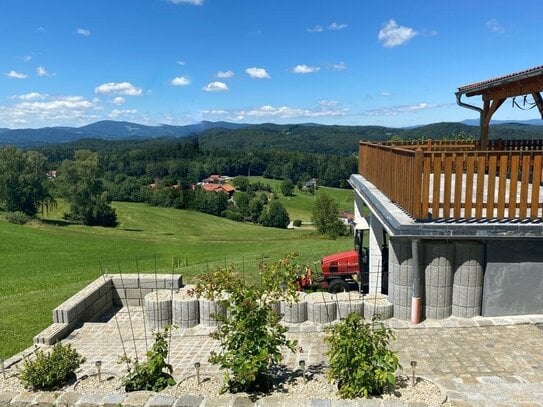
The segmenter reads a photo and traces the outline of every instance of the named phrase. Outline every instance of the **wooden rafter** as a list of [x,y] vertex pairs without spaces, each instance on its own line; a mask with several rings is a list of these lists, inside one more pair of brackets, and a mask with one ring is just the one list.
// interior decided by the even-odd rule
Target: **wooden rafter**
[[[480,139],[482,147],[488,145],[488,134],[489,126],[492,116],[504,102],[508,97],[516,97],[528,95],[532,95],[540,113],[543,119],[543,99],[540,92],[543,92],[543,66],[539,66],[524,71],[485,81],[461,87],[456,93],[458,104],[462,106],[479,111],[481,115],[481,137]],[[483,103],[483,107],[481,108],[461,102],[462,94],[468,97],[481,95]]]

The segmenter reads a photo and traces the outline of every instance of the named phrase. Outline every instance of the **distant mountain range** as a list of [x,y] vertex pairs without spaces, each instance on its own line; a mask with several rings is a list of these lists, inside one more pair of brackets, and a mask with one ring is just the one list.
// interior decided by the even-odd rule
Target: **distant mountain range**
[[[326,150],[337,150],[337,143],[346,139],[387,140],[394,136],[405,138],[441,138],[462,132],[478,138],[479,133],[478,120],[466,120],[460,123],[435,123],[427,125],[405,128],[391,128],[379,126],[350,126],[326,125],[311,123],[280,125],[267,123],[261,124],[250,124],[204,121],[194,124],[182,126],[163,125],[151,126],[121,121],[101,121],[81,127],[50,127],[35,129],[14,129],[0,128],[0,145],[10,144],[23,147],[36,147],[45,145],[72,142],[83,139],[120,140],[162,138],[180,138],[198,134],[204,144],[219,146],[228,136],[230,148],[257,148],[261,146],[281,148],[287,144],[294,148],[294,144],[302,145],[320,140],[326,140]],[[529,120],[520,122],[500,121],[492,121],[490,138],[543,138],[543,120]],[[300,149],[305,150],[307,145]]]
[[229,129],[236,129],[250,126],[246,124],[223,122],[214,122],[204,121],[194,124],[182,126],[163,125],[155,126],[148,126],[130,122],[105,120],[80,127],[50,127],[34,129],[12,129],[0,128],[0,145],[11,144],[21,146],[35,146],[70,142],[88,138],[109,140],[138,139],[168,137],[184,137],[200,133],[207,130],[216,128]]
[[[543,126],[543,120],[541,119],[532,119],[530,120],[517,121],[511,120],[491,120],[491,125],[504,124],[515,124],[526,125]],[[474,126],[479,126],[480,122],[479,119],[468,119],[461,122],[461,123]]]

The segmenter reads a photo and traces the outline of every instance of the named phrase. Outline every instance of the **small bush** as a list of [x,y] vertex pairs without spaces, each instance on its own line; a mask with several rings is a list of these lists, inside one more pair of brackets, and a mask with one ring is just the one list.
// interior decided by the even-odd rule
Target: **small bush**
[[293,221],[293,226],[298,227],[300,227],[302,225],[302,221],[299,219],[297,219]]
[[21,383],[33,390],[52,390],[60,387],[68,382],[74,375],[75,370],[86,360],[77,351],[71,348],[71,345],[63,345],[59,343],[53,346],[51,352],[47,353],[36,348],[35,357],[33,360],[27,359],[24,360],[23,368],[19,376]]
[[[163,331],[159,331],[154,334],[155,338],[155,342],[152,347],[147,353],[147,362],[140,363],[136,360],[130,368],[127,376],[123,379],[123,383],[127,392],[145,390],[158,392],[169,386],[177,384],[172,376],[173,370],[172,366],[166,362],[168,351],[167,337],[170,328],[167,328]],[[124,357],[120,361],[127,361],[131,363],[131,359]]]
[[389,341],[394,338],[392,331],[379,324],[375,316],[371,323],[366,324],[358,314],[353,313],[338,324],[327,328],[329,335],[324,339],[329,348],[327,354],[330,358],[330,367],[327,374],[330,380],[335,380],[338,384],[338,393],[340,397],[349,399],[383,394],[386,386],[395,384],[395,372],[400,366],[397,355],[389,347]]
[[27,223],[30,219],[30,217],[23,212],[19,211],[14,211],[16,212],[9,212],[5,213],[5,219],[9,222],[14,224],[23,225]]

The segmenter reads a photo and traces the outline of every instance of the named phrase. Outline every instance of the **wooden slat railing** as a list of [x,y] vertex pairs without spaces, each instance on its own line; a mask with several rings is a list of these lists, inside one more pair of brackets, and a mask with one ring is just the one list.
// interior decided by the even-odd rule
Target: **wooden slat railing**
[[542,180],[543,150],[514,149],[503,151],[482,151],[474,150],[471,144],[460,145],[456,144],[448,151],[441,151],[445,144],[435,143],[429,144],[419,144],[415,150],[412,143],[408,148],[403,144],[360,142],[359,173],[377,187],[390,199],[409,213],[415,220],[444,219],[522,219],[534,220],[542,217],[543,199]]

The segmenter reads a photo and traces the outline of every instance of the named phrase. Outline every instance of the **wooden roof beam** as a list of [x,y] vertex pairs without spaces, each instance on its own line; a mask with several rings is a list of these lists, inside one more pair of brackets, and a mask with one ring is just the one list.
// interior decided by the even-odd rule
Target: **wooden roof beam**
[[[521,96],[534,93],[539,92],[543,89],[543,81],[533,81],[529,83],[517,83],[511,84],[507,86],[491,89],[485,90],[482,94],[483,100],[490,100]],[[471,96],[468,92],[466,96]]]
[[539,111],[542,118],[543,120],[543,99],[540,93],[539,92],[535,92],[531,94],[537,106]]

